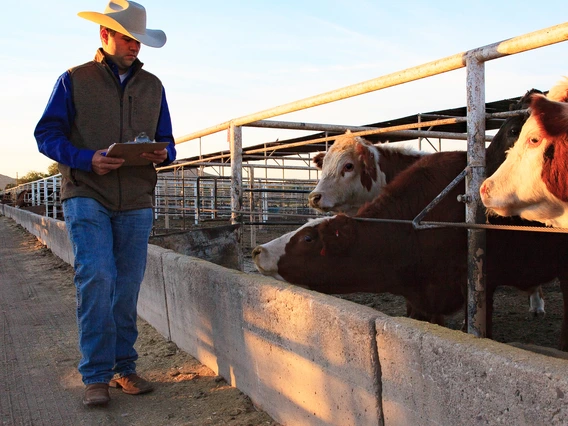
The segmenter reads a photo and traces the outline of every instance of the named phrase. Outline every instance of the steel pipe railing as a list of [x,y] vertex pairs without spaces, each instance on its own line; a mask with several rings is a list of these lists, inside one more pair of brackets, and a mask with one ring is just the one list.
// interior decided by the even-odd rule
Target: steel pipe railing
[[187,142],[205,136],[229,129],[230,125],[241,126],[257,121],[282,115],[379,90],[466,67],[466,57],[472,56],[481,61],[487,61],[523,52],[568,40],[568,22],[558,25],[529,33],[516,37],[453,55],[421,65],[355,84],[321,94],[285,104],[247,115],[192,133],[176,138],[176,144]]

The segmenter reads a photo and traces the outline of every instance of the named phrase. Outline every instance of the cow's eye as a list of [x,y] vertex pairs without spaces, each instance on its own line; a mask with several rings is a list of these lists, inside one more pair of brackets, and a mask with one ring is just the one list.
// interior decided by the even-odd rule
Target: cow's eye
[[305,235],[304,237],[304,241],[308,243],[311,243],[313,240],[311,236],[309,235]]
[[354,167],[353,163],[346,163],[344,166],[344,171],[349,172],[353,170],[354,168]]
[[531,137],[529,140],[530,144],[533,145],[538,145],[541,141],[541,139],[537,137]]

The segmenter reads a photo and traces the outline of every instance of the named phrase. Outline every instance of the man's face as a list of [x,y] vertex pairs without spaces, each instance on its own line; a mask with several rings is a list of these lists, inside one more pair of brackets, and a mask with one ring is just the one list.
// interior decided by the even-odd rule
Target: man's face
[[140,42],[125,35],[118,32],[111,33],[107,28],[102,30],[101,34],[103,41],[103,48],[113,62],[117,65],[120,74],[126,73],[135,60],[140,50]]

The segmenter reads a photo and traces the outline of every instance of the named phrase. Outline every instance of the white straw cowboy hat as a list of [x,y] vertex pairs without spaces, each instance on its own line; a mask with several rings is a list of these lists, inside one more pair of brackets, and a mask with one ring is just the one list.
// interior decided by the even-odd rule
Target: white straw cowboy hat
[[110,0],[103,13],[93,12],[79,12],[78,16],[99,24],[135,39],[145,45],[158,48],[163,46],[166,42],[166,35],[162,30],[146,29],[146,13],[145,8],[141,5],[132,1],[120,0]]

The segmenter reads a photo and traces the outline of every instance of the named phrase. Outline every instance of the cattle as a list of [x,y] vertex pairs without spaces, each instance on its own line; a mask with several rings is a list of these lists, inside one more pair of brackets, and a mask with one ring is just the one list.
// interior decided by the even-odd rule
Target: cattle
[[[318,153],[313,159],[313,163],[322,173],[321,177],[313,191],[309,195],[309,206],[323,213],[331,212],[354,215],[363,204],[372,200],[380,194],[382,188],[394,178],[398,173],[429,153],[424,151],[419,151],[409,147],[386,144],[373,145],[369,140],[347,131],[346,133],[337,137],[327,153]],[[527,118],[516,116],[507,119],[493,139],[487,150],[487,163],[486,170],[488,175],[492,174],[504,160],[506,151],[516,142],[523,124]],[[512,105],[511,109],[528,108],[525,100],[530,93],[543,93],[533,88],[516,104]]]
[[[486,150],[486,166],[485,170],[486,176],[491,176],[505,160],[507,151],[512,147],[518,139],[521,132],[522,128],[528,117],[528,113],[512,116],[506,119]],[[534,316],[540,317],[545,315],[545,303],[543,299],[543,293],[540,285],[529,296],[529,312]],[[542,226],[537,222],[524,220],[517,216],[513,217],[498,217],[493,215],[489,215],[488,220],[491,224],[500,225],[527,226]],[[531,95],[536,94],[544,94],[540,90],[532,88],[525,93],[518,102],[510,105],[510,111],[521,110],[526,110],[530,104]]]
[[380,192],[383,186],[389,182],[400,172],[422,157],[426,152],[417,151],[406,147],[395,146],[388,144],[374,145],[369,141],[359,136],[355,136],[348,130],[344,135],[338,136],[327,153],[320,153],[312,159],[318,169],[322,170],[322,175],[316,187],[309,195],[309,206],[322,212],[340,212],[350,215],[356,214],[358,209],[366,202],[373,200]]
[[[426,319],[434,323],[443,324],[443,317],[463,309],[467,293],[468,245],[467,230],[456,227],[440,227],[417,231],[409,223],[368,221],[369,218],[413,220],[467,165],[466,153],[462,151],[428,154],[399,174],[374,201],[363,206],[353,218],[342,214],[310,221],[297,230],[255,248],[251,253],[257,269],[263,274],[327,294],[343,294],[356,292],[389,293],[403,296],[412,308],[415,318]],[[550,233],[520,232],[489,229],[486,233],[486,262],[487,336],[491,337],[492,298],[498,285],[512,286],[527,291],[558,276],[565,301],[568,296],[568,238],[560,234]],[[458,185],[434,208],[427,214],[424,220],[442,222],[465,222],[464,206],[457,202],[457,196],[464,193],[464,182]],[[568,350],[568,330],[565,311],[560,346],[562,350]]]
[[523,218],[541,222],[548,226],[568,228],[568,102],[568,77],[554,87],[547,96],[535,94],[530,97],[530,116],[523,126],[518,142],[509,150],[506,159],[493,175],[486,179],[480,188],[481,200],[491,213],[503,216],[519,215]]
[[30,189],[25,189],[23,190],[17,194],[15,205],[16,208],[21,208],[28,207],[32,205],[29,199],[32,192]]
[[[309,206],[321,212],[345,213],[353,216],[363,204],[372,200],[380,194],[382,188],[394,178],[398,173],[429,153],[424,151],[418,151],[411,148],[387,144],[374,145],[367,140],[348,131],[343,135],[338,136],[327,153],[319,153],[313,159],[313,163],[322,171],[322,175],[315,188],[309,195]],[[493,139],[486,152],[486,174],[490,177],[505,159],[506,153],[518,139],[522,126],[526,120],[527,116],[512,116],[505,121]],[[543,93],[536,89],[531,89],[516,103],[511,105],[510,110],[527,109],[531,93]]]
[[[507,151],[514,146],[520,135],[523,126],[527,119],[529,114],[525,112],[524,114],[516,115],[507,118],[501,126],[489,145],[486,150],[486,165],[485,172],[487,176],[493,175],[498,168],[505,160]],[[517,102],[510,105],[510,111],[526,110],[529,107],[532,94],[543,94],[542,91],[533,88],[527,91]]]
[[[315,189],[308,195],[309,206],[323,213],[331,212],[352,215],[356,214],[360,207],[367,202],[371,201],[380,194],[383,187],[389,182],[401,171],[405,169],[427,153],[402,146],[396,146],[388,144],[374,145],[368,140],[354,135],[348,130],[344,135],[338,136],[327,153],[319,153],[313,159],[313,163],[322,171],[322,175]],[[406,313],[411,314],[409,305]]]
[[[382,188],[398,174],[428,153],[407,148],[388,144],[374,145],[369,141],[348,131],[344,135],[338,136],[327,153],[320,153],[314,157],[313,162],[323,173],[316,187],[309,195],[309,206],[322,212],[344,213],[353,216],[363,204],[371,201],[380,194]],[[505,159],[506,152],[517,140],[526,116],[512,116],[505,121],[493,139],[486,152],[486,175],[492,174]],[[545,314],[542,290],[539,286],[529,297],[529,312],[536,316],[541,316]],[[510,106],[510,110],[526,109],[528,96],[533,93],[543,93],[532,88],[516,103]],[[505,219],[503,224],[513,224],[510,219]],[[516,225],[528,225],[517,221]],[[492,222],[499,222],[497,218]]]

